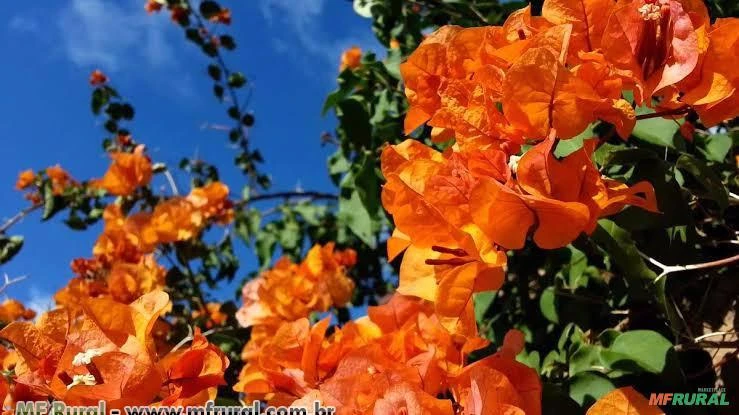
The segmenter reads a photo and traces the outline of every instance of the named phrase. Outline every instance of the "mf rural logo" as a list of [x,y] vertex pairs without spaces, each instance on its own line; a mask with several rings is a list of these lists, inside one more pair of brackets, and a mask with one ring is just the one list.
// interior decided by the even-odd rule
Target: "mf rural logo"
[[649,400],[649,405],[666,406],[729,406],[730,404],[726,396],[725,388],[699,388],[697,393],[651,393]]

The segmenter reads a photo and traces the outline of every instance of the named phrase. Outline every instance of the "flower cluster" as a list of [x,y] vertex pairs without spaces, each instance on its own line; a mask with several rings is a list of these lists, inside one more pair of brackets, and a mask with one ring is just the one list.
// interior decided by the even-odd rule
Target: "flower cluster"
[[242,291],[243,306],[237,311],[236,318],[241,326],[251,328],[251,336],[242,353],[243,359],[248,359],[260,353],[264,342],[275,334],[280,326],[285,322],[292,322],[309,317],[312,312],[326,312],[332,307],[343,307],[350,301],[354,288],[354,282],[345,272],[356,263],[356,252],[350,249],[343,251],[335,250],[333,242],[323,246],[317,245],[311,248],[303,262],[296,264],[285,257],[278,260],[273,267],[245,284]]
[[467,28],[447,26],[430,35],[401,67],[410,106],[405,122],[406,131],[410,132],[425,122],[437,129],[437,134],[444,137],[443,130],[451,130],[461,147],[470,143],[499,147],[513,155],[526,140],[547,138],[553,128],[561,139],[576,136],[595,120],[610,122],[621,137],[628,138],[636,119],[632,103],[624,100],[623,91],[632,90],[635,104],[685,110],[693,107],[707,127],[736,114],[736,71],[732,66],[734,46],[737,40],[736,19],[720,19],[711,27],[705,3],[675,0],[586,0],[545,0],[541,16],[532,16],[528,6],[511,14],[502,26]]
[[24,197],[32,203],[37,204],[41,203],[42,199],[40,188],[44,183],[48,183],[51,195],[57,196],[61,195],[69,189],[79,185],[68,172],[58,165],[47,167],[43,172],[37,173],[29,169],[19,173],[15,186],[16,190],[25,191]]
[[[452,396],[457,405],[472,414],[484,406],[498,411],[523,411],[530,414],[540,413],[541,385],[536,371],[516,361],[514,356],[523,349],[523,333],[510,331],[500,352],[469,365],[466,357],[473,351],[485,346],[489,343],[478,335],[474,318],[468,318],[459,332],[453,333],[444,328],[431,303],[421,299],[395,294],[385,305],[368,307],[368,315],[329,331],[330,318],[326,317],[312,326],[307,318],[279,321],[276,330],[268,336],[253,338],[245,351],[246,364],[234,389],[245,393],[247,400],[264,400],[274,405],[300,405],[317,401],[336,407],[339,414],[456,414],[452,399],[440,399],[441,395]],[[258,316],[251,293],[246,289],[243,317]],[[273,282],[291,288],[291,279],[283,279]],[[259,347],[250,347],[251,342],[257,342]],[[495,394],[480,393],[495,389]]]
[[17,354],[6,369],[14,369],[14,381],[11,389],[5,387],[2,399],[11,408],[17,401],[59,400],[71,405],[96,406],[99,400],[105,400],[109,409],[132,405],[160,404],[167,405],[196,405],[214,398],[217,386],[224,384],[223,374],[229,361],[218,348],[212,345],[197,331],[194,335],[192,344],[187,348],[159,356],[153,340],[152,330],[170,303],[168,295],[161,291],[153,291],[126,305],[107,298],[79,298],[82,314],[73,315],[68,308],[60,308],[41,315],[36,323],[14,322],[0,331],[0,336],[14,345]]
[[[581,148],[560,159],[553,154],[559,141],[581,134],[590,123],[600,120],[610,123],[614,132],[627,139],[637,121],[633,104],[647,104],[672,117],[695,109],[707,125],[737,115],[737,106],[724,106],[735,99],[736,69],[707,63],[727,54],[725,45],[736,44],[736,32],[728,33],[736,19],[720,20],[711,28],[704,3],[672,0],[573,1],[545,0],[541,17],[531,15],[530,6],[512,13],[502,26],[467,28],[445,26],[429,36],[400,67],[410,107],[404,123],[408,134],[426,122],[435,142],[456,141],[443,154],[413,139],[384,149],[381,168],[387,181],[382,192],[383,207],[393,216],[396,228],[387,245],[390,259],[405,251],[400,271],[399,292],[432,301],[445,326],[452,331],[471,311],[474,292],[498,289],[503,284],[507,250],[522,249],[529,238],[542,249],[557,249],[596,229],[598,219],[621,211],[626,205],[659,212],[652,184],[641,182],[630,186],[602,176],[591,158],[600,140],[585,140]],[[624,91],[633,91],[634,103],[624,100]]]

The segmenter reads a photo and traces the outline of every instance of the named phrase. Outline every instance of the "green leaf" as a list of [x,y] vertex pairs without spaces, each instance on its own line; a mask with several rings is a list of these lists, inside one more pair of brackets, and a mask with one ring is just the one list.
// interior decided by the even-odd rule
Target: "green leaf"
[[583,277],[587,266],[587,257],[583,252],[569,245],[569,249],[571,253],[568,270],[568,284],[570,288],[574,289],[580,286],[587,286],[587,278]]
[[339,222],[344,224],[361,240],[371,248],[376,248],[376,241],[373,230],[373,220],[371,216],[364,206],[357,191],[353,191],[348,198],[342,197],[339,201],[339,207],[338,218]]
[[559,318],[557,313],[556,302],[555,287],[547,287],[542,293],[539,300],[539,303],[542,314],[546,319],[554,323],[559,323]]
[[648,330],[636,330],[626,332],[615,338],[612,345],[609,350],[617,354],[610,357],[609,365],[612,366],[620,361],[627,360],[633,361],[643,369],[652,373],[660,373],[664,370],[667,360],[668,352],[672,349],[672,344],[663,336],[656,332]]
[[372,18],[371,8],[374,6],[377,1],[375,0],[354,0],[353,5],[354,11],[360,16],[366,18]]
[[582,406],[589,406],[611,390],[615,389],[614,384],[605,376],[596,372],[582,372],[569,379],[569,389],[570,397]]
[[710,135],[702,140],[702,148],[698,148],[708,160],[718,162],[723,162],[727,156],[732,147],[732,138],[727,134],[717,134],[713,135]]
[[107,89],[101,88],[97,88],[92,92],[91,107],[92,111],[95,115],[99,115],[102,109],[109,101],[110,95]]
[[[680,137],[676,136],[676,132],[678,131],[680,124],[674,120],[657,117],[655,118],[650,118],[637,121],[632,133],[633,136],[642,141],[662,147],[667,147],[672,149],[681,150],[685,150],[685,141]],[[636,108],[636,114],[639,115],[654,113],[652,109],[643,106]]]
[[560,386],[550,383],[544,383],[542,393],[542,415],[580,414],[582,411],[579,405],[562,390]]
[[52,217],[57,213],[66,207],[66,202],[62,197],[54,195],[51,182],[47,181],[43,186],[41,190],[44,202],[43,208],[42,219],[44,222]]
[[688,154],[682,154],[676,162],[675,167],[691,175],[694,180],[701,186],[701,189],[689,189],[697,196],[713,200],[718,204],[722,211],[728,207],[728,193],[719,176],[703,162]]
[[236,48],[236,44],[234,39],[232,36],[228,35],[221,35],[220,38],[220,43],[225,49],[229,50],[233,50]]
[[570,154],[582,148],[585,139],[589,139],[598,135],[594,131],[595,124],[590,124],[587,129],[578,135],[572,138],[568,139],[564,139],[559,141],[555,149],[554,153],[556,157],[565,157]]
[[402,59],[402,51],[398,48],[389,50],[386,58],[384,61],[384,65],[388,73],[396,79],[401,79],[400,66]]
[[4,264],[11,260],[21,249],[24,243],[24,238],[21,236],[15,236],[7,237],[3,235],[0,235],[0,264]]
[[234,88],[239,88],[245,85],[246,83],[246,78],[242,73],[238,72],[234,72],[229,75],[228,80],[228,85]]
[[210,64],[207,68],[208,73],[211,78],[212,79],[217,82],[221,80],[222,72],[219,66],[218,66],[214,64]]
[[339,199],[339,220],[344,224],[358,237],[371,248],[376,248],[376,239],[375,231],[380,228],[376,224],[380,209],[379,188],[379,179],[375,169],[375,157],[370,153],[365,153],[344,178],[341,184],[341,195]]
[[200,3],[199,10],[201,14],[204,18],[208,19],[213,16],[220,12],[221,8],[217,2],[209,0],[207,0]]
[[473,295],[474,312],[475,316],[477,322],[482,322],[485,313],[489,308],[495,299],[496,297],[497,291],[487,291],[483,292],[478,292]]
[[569,373],[571,377],[579,373],[592,370],[593,366],[600,366],[600,352],[601,348],[599,346],[582,343],[570,357],[569,360]]
[[350,162],[346,159],[341,149],[339,149],[328,158],[328,170],[333,182],[338,185],[340,177],[347,172],[348,172],[351,166]]
[[357,148],[366,147],[370,145],[372,136],[371,132],[370,117],[364,104],[359,97],[350,97],[339,102],[336,109],[340,124],[338,131],[342,139],[354,143]]
[[613,263],[625,273],[627,278],[636,278],[648,280],[652,280],[656,278],[656,274],[645,263],[642,259],[636,246],[628,231],[620,227],[613,221],[606,219],[600,219],[595,231],[592,236],[596,243],[613,257]]

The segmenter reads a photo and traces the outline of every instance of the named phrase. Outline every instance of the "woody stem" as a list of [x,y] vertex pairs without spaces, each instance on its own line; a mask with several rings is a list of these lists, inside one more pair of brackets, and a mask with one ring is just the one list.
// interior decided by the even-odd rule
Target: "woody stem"
[[657,112],[646,114],[641,114],[636,116],[636,120],[648,119],[667,116],[676,115],[681,115],[686,113],[689,111],[689,107],[685,107],[677,108],[676,109],[659,112]]
[[0,226],[0,234],[4,234],[8,229],[23,219],[24,217],[43,206],[44,205],[40,204],[35,204],[23,209]]

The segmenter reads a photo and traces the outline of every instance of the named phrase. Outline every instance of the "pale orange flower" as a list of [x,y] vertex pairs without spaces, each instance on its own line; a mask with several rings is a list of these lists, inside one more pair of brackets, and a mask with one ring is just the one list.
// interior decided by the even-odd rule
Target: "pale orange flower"
[[139,187],[148,185],[152,177],[152,164],[148,156],[144,154],[144,147],[140,145],[136,147],[133,153],[117,152],[111,152],[110,156],[113,161],[108,170],[105,174],[102,179],[92,181],[91,184],[94,188],[104,189],[111,194],[119,196],[126,196],[130,195]]
[[97,87],[103,85],[108,82],[108,79],[106,75],[101,71],[97,69],[91,73],[89,80],[90,84],[91,85]]
[[23,171],[19,173],[18,178],[15,185],[16,190],[23,190],[33,185],[36,179],[36,174],[33,170],[29,169]]
[[362,51],[360,47],[354,46],[344,51],[341,56],[341,61],[339,69],[340,73],[346,69],[352,70],[357,68],[361,65]]

